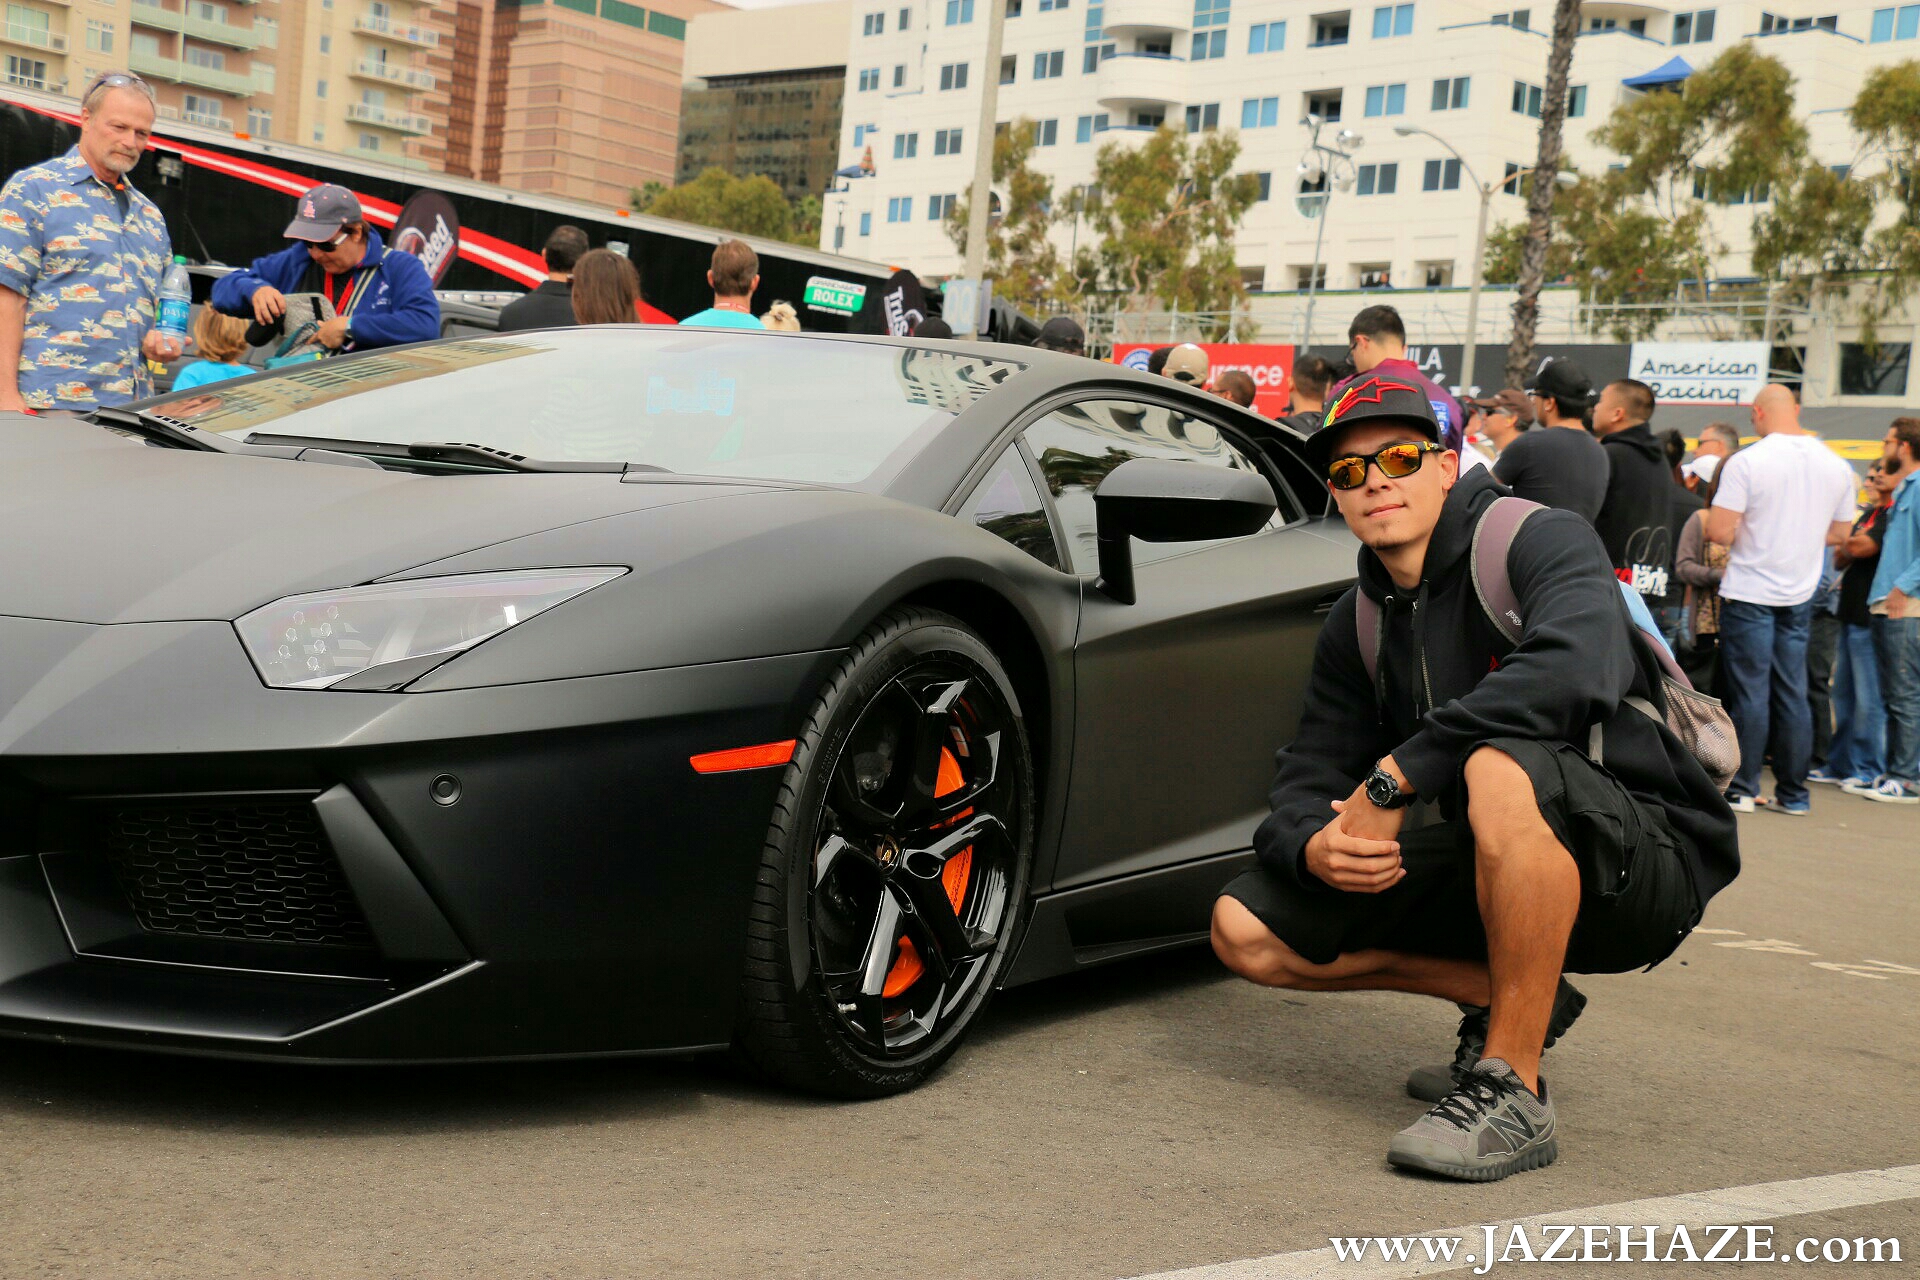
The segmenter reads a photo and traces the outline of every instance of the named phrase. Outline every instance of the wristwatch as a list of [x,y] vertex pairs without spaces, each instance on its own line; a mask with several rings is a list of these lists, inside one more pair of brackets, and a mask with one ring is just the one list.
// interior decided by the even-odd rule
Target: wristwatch
[[1392,774],[1377,765],[1363,784],[1368,798],[1377,808],[1395,809],[1407,807],[1416,797],[1402,790]]

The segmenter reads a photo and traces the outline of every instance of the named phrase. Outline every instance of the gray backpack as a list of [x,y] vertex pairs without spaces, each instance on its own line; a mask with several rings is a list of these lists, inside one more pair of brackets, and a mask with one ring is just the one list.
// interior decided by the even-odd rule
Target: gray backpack
[[[1740,757],[1735,727],[1720,701],[1696,690],[1680,668],[1637,592],[1628,583],[1619,583],[1633,636],[1651,653],[1661,671],[1660,690],[1664,713],[1645,698],[1629,697],[1626,703],[1667,727],[1723,792],[1739,767]],[[1517,497],[1503,496],[1494,500],[1476,526],[1471,543],[1471,573],[1476,595],[1487,618],[1510,645],[1518,645],[1525,626],[1510,576],[1508,558],[1521,524],[1543,506]],[[1370,685],[1377,690],[1379,653],[1384,639],[1384,617],[1378,605],[1363,591],[1356,591],[1356,628]],[[1601,725],[1591,728],[1588,756],[1602,764]]]

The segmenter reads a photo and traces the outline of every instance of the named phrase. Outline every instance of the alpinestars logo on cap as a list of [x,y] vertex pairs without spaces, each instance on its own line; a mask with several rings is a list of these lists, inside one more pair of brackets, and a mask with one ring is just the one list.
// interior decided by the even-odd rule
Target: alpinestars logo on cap
[[1377,379],[1363,386],[1352,386],[1343,391],[1326,413],[1323,426],[1328,427],[1334,426],[1340,417],[1356,404],[1381,403],[1386,390],[1395,390],[1418,394],[1414,387],[1401,383]]

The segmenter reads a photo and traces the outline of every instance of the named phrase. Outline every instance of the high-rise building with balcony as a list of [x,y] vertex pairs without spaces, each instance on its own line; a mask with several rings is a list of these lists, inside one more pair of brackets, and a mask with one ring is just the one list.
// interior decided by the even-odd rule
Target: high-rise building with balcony
[[[989,4],[1007,6],[996,121],[1033,120],[1037,130],[1032,162],[1062,192],[1092,182],[1099,148],[1140,138],[1164,123],[1186,131],[1237,130],[1241,171],[1258,175],[1261,195],[1238,233],[1242,277],[1255,289],[1301,289],[1313,272],[1326,177],[1301,168],[1315,117],[1328,144],[1344,129],[1363,139],[1332,185],[1317,256],[1323,288],[1464,286],[1472,273],[1479,199],[1474,180],[1492,185],[1493,225],[1525,216],[1518,179],[1535,160],[1553,5],[1542,0],[1530,8],[1439,0],[1349,5],[1317,0],[853,0],[838,165],[856,164],[871,151],[877,172],[828,197],[823,239],[845,227],[845,251],[941,276],[961,269],[942,217],[973,176]],[[1844,112],[1871,67],[1920,56],[1920,4],[1807,0],[1666,5],[1594,1],[1583,5],[1564,137],[1569,160],[1590,172],[1618,161],[1590,137],[1621,100],[1674,87],[1730,46],[1748,41],[1787,65],[1818,162],[1841,165],[1855,158]],[[1769,198],[1765,190],[1723,199],[1715,217],[1724,274],[1744,274],[1753,202]],[[1061,250],[1086,234],[1069,223],[1057,230]]]

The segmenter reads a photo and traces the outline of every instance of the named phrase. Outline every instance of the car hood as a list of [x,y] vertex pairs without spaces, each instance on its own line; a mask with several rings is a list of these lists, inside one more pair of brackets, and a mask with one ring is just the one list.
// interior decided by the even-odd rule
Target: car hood
[[651,479],[648,483],[624,483],[614,474],[486,474],[441,476],[151,447],[77,419],[10,417],[0,424],[0,615],[92,623],[230,619],[285,595],[364,583],[486,546],[577,523],[741,492],[759,485]]

